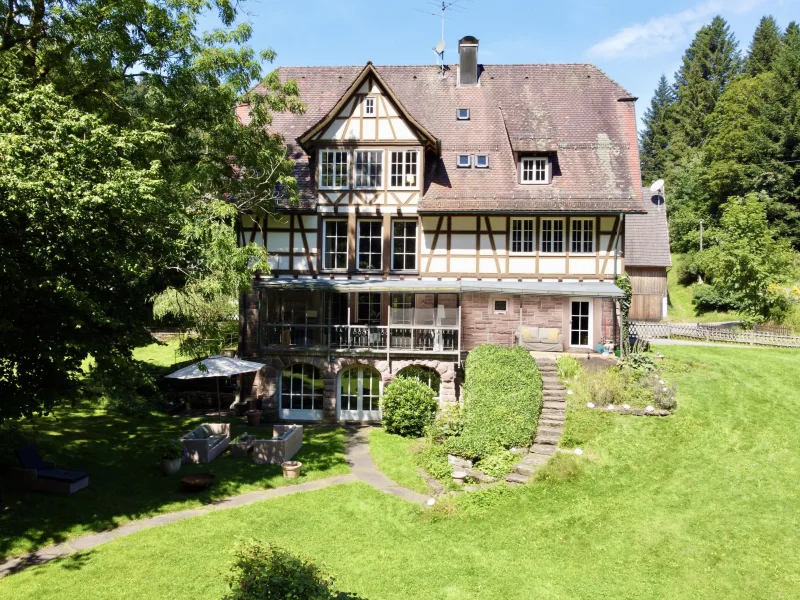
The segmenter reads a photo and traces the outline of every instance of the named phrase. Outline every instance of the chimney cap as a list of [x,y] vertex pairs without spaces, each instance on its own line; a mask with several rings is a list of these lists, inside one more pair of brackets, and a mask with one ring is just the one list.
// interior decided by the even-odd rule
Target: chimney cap
[[478,45],[479,41],[476,37],[472,36],[466,36],[459,40],[459,46],[466,45]]

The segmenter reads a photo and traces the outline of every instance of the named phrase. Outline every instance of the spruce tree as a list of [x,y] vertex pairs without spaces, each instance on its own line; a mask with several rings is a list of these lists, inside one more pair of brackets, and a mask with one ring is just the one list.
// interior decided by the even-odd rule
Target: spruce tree
[[662,74],[650,104],[644,116],[644,128],[640,136],[640,148],[642,177],[644,185],[649,185],[652,181],[664,177],[669,159],[669,146],[672,123],[670,119],[669,111],[674,102],[674,93],[666,77]]
[[774,61],[781,49],[781,34],[776,21],[772,16],[764,16],[761,20],[755,32],[749,49],[746,67],[746,71],[750,76],[755,76],[761,73],[771,71]]

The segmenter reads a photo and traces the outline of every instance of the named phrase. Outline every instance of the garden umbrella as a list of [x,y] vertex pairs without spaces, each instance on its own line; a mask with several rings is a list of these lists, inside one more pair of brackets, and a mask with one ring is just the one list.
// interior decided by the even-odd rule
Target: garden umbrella
[[229,357],[217,356],[212,356],[196,363],[180,369],[164,377],[185,380],[189,379],[206,378],[212,377],[216,378],[216,385],[218,405],[218,414],[221,414],[219,386],[219,377],[225,377],[258,371],[265,366],[263,364]]

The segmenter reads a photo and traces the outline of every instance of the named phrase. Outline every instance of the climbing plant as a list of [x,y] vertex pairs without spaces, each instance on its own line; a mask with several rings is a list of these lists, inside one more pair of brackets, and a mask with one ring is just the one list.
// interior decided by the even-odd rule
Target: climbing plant
[[619,301],[621,325],[621,354],[624,355],[628,354],[630,349],[629,344],[630,331],[629,320],[629,314],[632,296],[632,284],[628,274],[622,274],[616,278],[616,285],[624,292],[624,296]]

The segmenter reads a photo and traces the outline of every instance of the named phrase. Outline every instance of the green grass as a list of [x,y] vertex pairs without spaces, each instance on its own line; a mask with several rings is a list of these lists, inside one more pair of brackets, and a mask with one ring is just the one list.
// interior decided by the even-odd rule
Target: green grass
[[585,457],[548,469],[548,478],[505,494],[468,495],[459,513],[449,518],[427,518],[420,508],[358,483],[262,502],[145,531],[77,555],[0,580],[0,597],[18,600],[90,599],[219,599],[225,592],[224,578],[232,559],[230,551],[236,536],[255,537],[282,545],[324,564],[337,576],[337,588],[354,592],[372,600],[425,599],[697,599],[797,598],[800,585],[800,506],[798,496],[800,409],[796,381],[798,351],[668,346],[657,349],[676,361],[691,364],[691,372],[671,372],[668,377],[679,387],[679,411],[670,418],[641,418],[577,410],[569,412],[566,441],[586,449]]
[[741,320],[741,315],[734,311],[725,311],[721,312],[715,311],[698,313],[692,303],[693,295],[693,290],[696,284],[685,285],[678,280],[679,266],[685,258],[682,254],[672,254],[673,266],[667,273],[668,299],[668,319],[673,322],[716,322]]
[[[9,490],[6,495],[7,508],[0,511],[0,557],[18,554],[84,534],[115,527],[131,520],[202,505],[217,499],[258,489],[271,488],[348,472],[343,452],[344,433],[338,428],[305,428],[303,447],[297,458],[304,463],[303,475],[298,480],[284,480],[279,465],[256,465],[248,458],[233,457],[227,452],[208,465],[183,465],[178,475],[165,478],[160,472],[159,459],[154,450],[160,442],[180,436],[206,420],[159,416],[139,420],[84,406],[76,409],[60,408],[52,416],[36,419],[37,441],[43,455],[61,467],[84,470],[90,473],[90,488],[70,496],[58,496]],[[193,472],[213,472],[219,481],[207,493],[187,494],[179,490],[178,478]],[[263,439],[271,437],[271,427],[265,424],[256,429],[234,420],[232,427],[232,437],[244,431],[256,433]]]
[[419,474],[417,466],[413,459],[411,448],[417,440],[387,433],[384,429],[373,429],[370,434],[369,442],[371,455],[378,468],[392,480],[400,485],[424,494],[429,492],[427,483]]
[[185,362],[185,358],[177,354],[179,342],[177,337],[165,343],[155,343],[135,349],[132,356],[137,360],[147,362],[156,366],[168,367],[176,363]]

